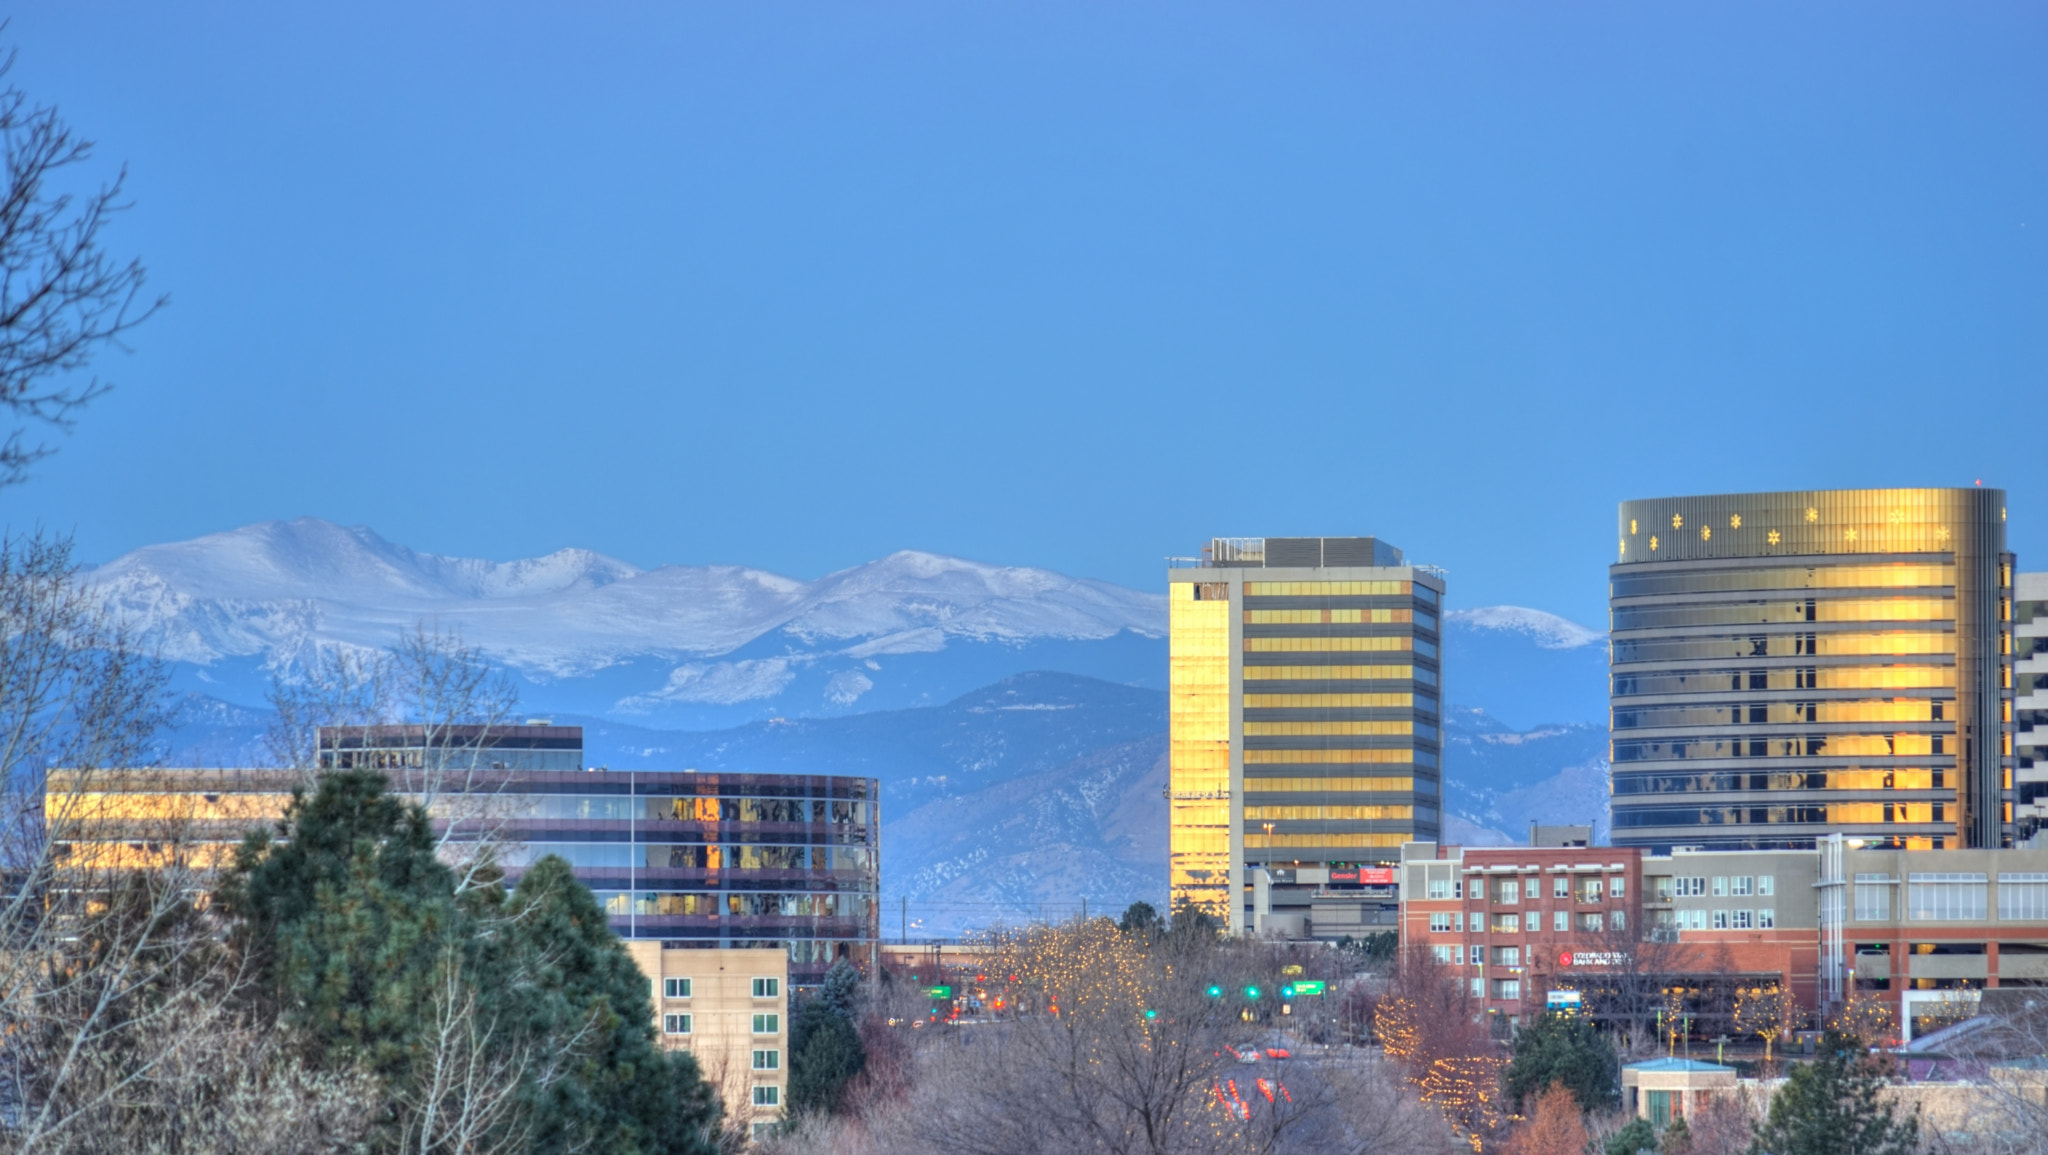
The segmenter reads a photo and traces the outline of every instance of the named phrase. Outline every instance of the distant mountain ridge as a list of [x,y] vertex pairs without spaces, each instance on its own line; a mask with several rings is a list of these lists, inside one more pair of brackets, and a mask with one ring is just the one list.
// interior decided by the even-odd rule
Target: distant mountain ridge
[[[537,558],[503,562],[425,554],[386,540],[370,529],[301,518],[257,524],[186,541],[143,547],[88,572],[107,604],[173,663],[178,687],[250,706],[262,700],[274,672],[288,672],[324,647],[381,648],[422,620],[459,633],[515,675],[530,706],[674,729],[724,728],[771,717],[816,717],[938,704],[1017,673],[1049,669],[1162,690],[1165,685],[1165,597],[1031,567],[1001,566],[906,550],[808,582],[745,566],[663,566],[648,570],[588,550],[565,549]],[[1483,705],[1510,725],[1593,720],[1605,713],[1600,633],[1540,610],[1496,605],[1446,613],[1447,697]]]
[[[185,673],[188,687],[249,702],[274,672],[304,661],[320,646],[380,648],[422,619],[459,632],[535,689],[551,688],[558,707],[648,718],[667,725],[727,725],[751,716],[844,712],[881,687],[865,708],[935,702],[1022,669],[1055,664],[1114,678],[1148,665],[1139,655],[1158,648],[1166,629],[1164,596],[1028,567],[998,566],[907,550],[808,582],[742,566],[663,566],[647,571],[588,550],[565,549],[543,557],[505,563],[419,553],[365,529],[299,517],[136,550],[89,572],[107,603]],[[882,673],[886,664],[917,672],[908,680]],[[917,681],[937,683],[936,695],[908,688]]]

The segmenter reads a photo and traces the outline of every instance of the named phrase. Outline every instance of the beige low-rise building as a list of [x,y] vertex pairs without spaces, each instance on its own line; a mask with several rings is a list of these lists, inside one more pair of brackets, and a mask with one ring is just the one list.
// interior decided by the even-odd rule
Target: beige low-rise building
[[783,1117],[788,1073],[788,952],[779,948],[667,949],[658,941],[628,941],[627,950],[651,982],[656,1026],[664,1047],[693,1052],[707,1081],[720,1090],[728,1122],[758,1134]]

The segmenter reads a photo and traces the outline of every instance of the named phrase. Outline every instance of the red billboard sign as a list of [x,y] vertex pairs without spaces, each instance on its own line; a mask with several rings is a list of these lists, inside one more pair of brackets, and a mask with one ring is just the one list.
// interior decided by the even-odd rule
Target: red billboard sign
[[1359,867],[1337,867],[1330,870],[1329,883],[1334,886],[1393,886],[1395,881],[1394,869],[1390,867],[1363,868]]

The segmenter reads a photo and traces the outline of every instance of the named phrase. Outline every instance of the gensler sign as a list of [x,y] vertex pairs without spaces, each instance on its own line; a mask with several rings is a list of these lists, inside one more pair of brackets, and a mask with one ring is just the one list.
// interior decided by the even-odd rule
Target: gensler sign
[[1558,965],[1564,968],[1598,966],[1621,966],[1628,960],[1622,952],[1603,952],[1581,951],[1579,952],[1562,952],[1558,957]]

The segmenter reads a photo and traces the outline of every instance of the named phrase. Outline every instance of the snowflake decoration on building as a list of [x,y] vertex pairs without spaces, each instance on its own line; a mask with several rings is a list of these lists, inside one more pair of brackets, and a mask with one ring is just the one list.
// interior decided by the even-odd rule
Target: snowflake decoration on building
[[1742,519],[1740,514],[1733,514],[1730,519],[1730,529],[1738,529],[1741,527]]
[[1659,540],[1657,536],[1652,535],[1650,540],[1649,547],[1652,552],[1655,552],[1659,547]]
[[1812,507],[1808,507],[1805,512],[1805,520],[1809,523],[1813,523],[1817,521],[1818,517],[1818,512],[1816,508]]
[[1935,534],[1937,541],[1946,542],[1950,536],[1950,532],[1948,528],[1944,526],[1938,527]]
[[1781,536],[1779,531],[1773,529],[1767,533],[1767,540],[1769,544],[1774,546],[1780,544]]
[[1700,529],[1700,536],[1702,541],[1709,541],[1711,537],[1711,526],[1702,526]]
[[1845,539],[1850,542],[1855,542],[1858,538],[1858,532],[1855,528],[1850,528],[1845,531]]
[[1672,528],[1677,529],[1682,528],[1683,522],[1682,515],[1674,514],[1672,520]]

